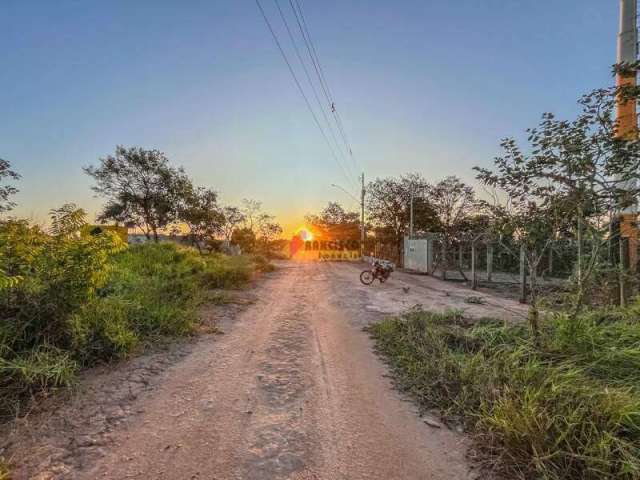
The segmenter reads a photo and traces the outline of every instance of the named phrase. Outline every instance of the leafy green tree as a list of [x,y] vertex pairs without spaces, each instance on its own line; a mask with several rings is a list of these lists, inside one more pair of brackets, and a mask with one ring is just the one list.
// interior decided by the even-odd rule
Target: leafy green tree
[[419,233],[437,230],[439,222],[429,197],[430,186],[426,180],[418,174],[409,174],[396,178],[377,179],[369,184],[366,191],[367,211],[368,218],[376,232],[376,236],[393,243],[396,247],[398,258],[402,258],[403,240],[404,236],[409,233],[410,209],[411,199],[413,195],[414,213],[414,231]]
[[[637,139],[626,139],[616,135],[617,124],[615,117],[616,98],[620,94],[618,88],[598,89],[579,100],[582,110],[574,121],[557,120],[551,113],[545,113],[537,127],[528,130],[529,147],[524,152],[512,138],[502,141],[504,154],[495,159],[495,170],[476,168],[480,181],[507,193],[507,199],[518,215],[511,220],[516,222],[513,231],[531,232],[525,236],[530,275],[530,282],[536,279],[536,267],[549,243],[562,233],[574,239],[578,250],[575,271],[575,315],[580,309],[586,294],[586,287],[594,271],[602,261],[601,248],[617,236],[611,222],[616,213],[632,204],[640,191],[640,144]],[[585,239],[590,246],[589,252],[584,252]],[[532,296],[536,289],[531,286]]]
[[16,172],[12,170],[9,162],[0,158],[0,213],[10,210],[15,204],[9,200],[10,196],[18,192],[17,188],[8,184],[3,184],[7,180],[17,180],[21,177]]
[[327,206],[318,214],[310,214],[305,217],[306,223],[313,228],[314,232],[328,239],[337,240],[360,239],[360,214],[356,212],[348,212],[338,202],[329,202]]
[[137,147],[126,148],[118,145],[115,154],[100,159],[100,165],[87,167],[83,170],[95,179],[96,183],[92,190],[106,198],[107,202],[98,218],[102,221],[112,221],[134,225],[140,228],[148,238],[158,241],[158,232],[178,219],[181,204],[192,187],[189,179],[182,168],[173,168],[164,154],[157,150],[147,150]]
[[224,238],[230,243],[232,235],[237,228],[240,224],[245,223],[245,216],[239,208],[231,206],[227,206],[222,209],[224,220],[222,225],[222,229]]
[[189,189],[182,200],[178,217],[181,221],[185,223],[189,229],[189,237],[193,245],[195,245],[199,252],[202,252],[202,246],[222,232],[222,227],[224,223],[224,215],[217,203],[217,193],[209,189],[201,187],[193,189]]
[[262,214],[257,220],[259,236],[258,240],[264,253],[269,257],[272,253],[273,245],[275,240],[282,234],[283,230],[281,226],[276,222],[274,216],[266,214]]
[[242,227],[234,230],[231,239],[232,243],[239,246],[244,253],[251,253],[255,251],[257,241],[256,236],[253,230],[247,227]]
[[449,176],[429,188],[428,193],[429,202],[438,220],[437,231],[441,233],[442,252],[439,257],[441,267],[445,269],[453,265],[457,265],[462,275],[466,278],[458,263],[454,261],[454,246],[460,246],[462,242],[471,240],[480,233],[477,229],[478,223],[473,220],[481,213],[480,204],[476,199],[474,189],[455,176]]

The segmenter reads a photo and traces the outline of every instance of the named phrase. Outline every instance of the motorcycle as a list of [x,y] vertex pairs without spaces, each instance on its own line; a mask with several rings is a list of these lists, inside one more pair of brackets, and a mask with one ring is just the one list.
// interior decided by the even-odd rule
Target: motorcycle
[[393,266],[390,262],[384,261],[375,261],[371,269],[363,271],[360,275],[360,280],[363,284],[367,285],[371,285],[375,279],[379,279],[380,283],[384,283],[390,276],[393,271]]

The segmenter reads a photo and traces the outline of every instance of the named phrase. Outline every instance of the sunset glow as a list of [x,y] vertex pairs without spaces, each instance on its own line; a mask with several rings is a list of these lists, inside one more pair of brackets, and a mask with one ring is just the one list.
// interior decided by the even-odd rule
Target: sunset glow
[[312,241],[314,237],[313,233],[306,227],[300,227],[296,232],[295,234],[299,236],[303,241]]

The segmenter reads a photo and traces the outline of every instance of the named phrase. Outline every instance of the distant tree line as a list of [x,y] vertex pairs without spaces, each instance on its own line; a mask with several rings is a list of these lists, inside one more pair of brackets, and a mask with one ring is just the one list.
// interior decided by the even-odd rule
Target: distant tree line
[[[467,185],[455,176],[448,177],[434,184],[430,184],[423,176],[416,172],[398,177],[379,178],[369,183],[366,189],[366,220],[365,229],[368,243],[371,239],[393,246],[396,260],[402,256],[404,237],[410,233],[411,204],[413,203],[413,230],[415,235],[422,235],[428,233],[439,233],[445,242],[453,246],[466,238],[480,221],[479,217],[483,211],[482,204],[476,197],[473,188]],[[345,211],[341,205],[331,201],[319,214],[311,214],[306,217],[307,223],[326,238],[335,239],[352,239],[360,237],[360,213]]]
[[282,229],[272,215],[262,212],[260,202],[245,199],[241,207],[219,205],[217,192],[212,189],[195,185],[182,168],[172,166],[165,154],[155,149],[149,150],[138,147],[117,146],[114,154],[100,159],[98,165],[85,167],[84,171],[95,180],[94,191],[107,200],[98,217],[98,221],[111,222],[139,229],[149,239],[157,242],[161,231],[181,232],[184,227],[191,242],[198,249],[206,248],[210,250],[217,248],[221,239],[238,244],[246,253],[258,249],[270,254],[275,240],[282,233]]

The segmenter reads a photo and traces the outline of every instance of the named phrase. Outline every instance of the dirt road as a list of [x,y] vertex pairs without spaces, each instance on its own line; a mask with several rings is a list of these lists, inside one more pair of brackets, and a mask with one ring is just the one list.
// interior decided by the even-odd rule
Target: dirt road
[[[112,479],[337,479],[474,479],[465,457],[465,439],[455,432],[426,425],[418,416],[414,407],[391,388],[384,366],[371,350],[371,342],[361,327],[386,315],[422,302],[425,308],[469,308],[468,315],[521,315],[518,304],[489,298],[485,305],[469,305],[463,301],[471,292],[433,279],[396,273],[387,284],[366,287],[358,283],[359,266],[355,265],[286,262],[254,291],[257,302],[223,326],[226,334],[199,341],[125,405],[121,408],[132,413],[126,421],[106,422],[114,427],[97,441],[89,431],[85,459],[47,472],[37,478]],[[58,456],[82,455],[81,448]]]

